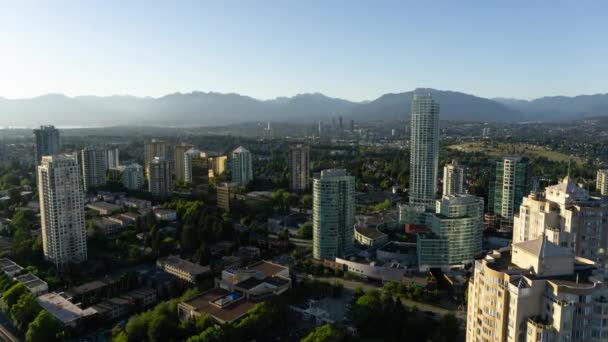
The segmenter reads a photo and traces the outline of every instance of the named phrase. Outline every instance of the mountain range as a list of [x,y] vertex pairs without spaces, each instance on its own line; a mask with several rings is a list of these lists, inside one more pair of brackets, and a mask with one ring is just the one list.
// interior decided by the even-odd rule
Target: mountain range
[[281,97],[270,100],[261,100],[233,93],[198,92],[169,94],[159,98],[126,96],[84,96],[70,97],[60,94],[52,94],[26,99],[10,99],[0,98],[0,126],[31,127],[43,124],[54,124],[60,126],[106,126],[129,125],[172,126],[210,126],[257,121],[274,121],[308,123],[342,116],[346,119],[365,120],[383,120],[408,119],[413,92],[430,93],[441,105],[441,120],[500,122],[547,121],[566,121],[587,117],[608,115],[608,94],[586,95],[571,97],[560,96],[544,97],[530,101],[504,98],[489,99],[454,91],[447,91],[425,88],[401,93],[385,94],[372,101],[356,102],[329,97],[319,93],[300,94],[292,97]]

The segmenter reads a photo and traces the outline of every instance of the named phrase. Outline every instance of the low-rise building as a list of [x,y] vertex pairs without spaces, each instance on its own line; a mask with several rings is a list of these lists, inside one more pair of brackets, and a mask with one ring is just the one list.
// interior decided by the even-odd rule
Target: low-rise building
[[11,260],[6,258],[1,258],[0,261],[0,270],[5,273],[5,275],[9,277],[9,278],[13,278],[16,274],[20,273],[23,269],[24,268],[20,266]]
[[398,263],[388,263],[386,264],[375,262],[341,259],[343,258],[336,258],[333,267],[342,269],[344,272],[348,272],[361,278],[378,280],[384,282],[389,281],[402,282],[402,281],[408,270],[406,267]]
[[171,222],[176,221],[177,217],[177,214],[175,210],[162,208],[158,208],[153,210],[155,216],[158,220]]
[[93,219],[92,222],[93,226],[98,229],[102,234],[107,235],[112,235],[118,233],[123,229],[125,225],[123,224],[122,220],[112,217],[99,217]]
[[48,293],[37,297],[37,301],[41,308],[47,311],[66,327],[75,327],[82,321],[95,315],[97,311],[91,307],[83,309],[78,305],[73,303],[58,293],[52,292],[54,293]]
[[98,214],[102,216],[106,216],[111,215],[120,211],[121,211],[121,207],[117,205],[110,203],[102,201],[97,201],[99,202],[94,202],[86,205],[86,207],[92,210],[97,212]]
[[128,197],[123,199],[122,203],[125,207],[130,208],[132,208],[140,210],[150,210],[152,206],[152,202],[147,200],[140,199],[131,197]]
[[44,294],[48,292],[48,285],[47,283],[31,273],[28,273],[17,277],[16,276],[15,280],[21,283],[35,296],[39,296]]
[[409,243],[405,242],[391,241],[383,246],[376,250],[376,259],[382,262],[394,263],[396,262],[409,267],[412,267],[417,265],[416,243]]
[[377,228],[355,225],[355,229],[354,236],[356,241],[360,244],[367,247],[372,248],[377,248],[387,243],[388,241],[388,235],[382,232]]
[[159,258],[156,263],[158,268],[184,281],[194,284],[203,276],[211,273],[211,270],[209,266],[202,266],[180,258],[176,256],[168,256],[163,258]]

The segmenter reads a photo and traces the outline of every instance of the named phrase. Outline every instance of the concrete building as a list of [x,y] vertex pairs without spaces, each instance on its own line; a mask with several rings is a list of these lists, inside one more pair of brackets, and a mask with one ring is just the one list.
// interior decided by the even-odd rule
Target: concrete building
[[[156,139],[146,139],[144,142],[144,165],[145,177],[150,178],[148,173],[149,169],[149,164],[157,157],[158,157],[168,162],[169,154],[168,143],[164,140]],[[167,166],[171,164],[167,162]]]
[[207,156],[207,158],[209,165],[209,178],[214,178],[219,176],[223,174],[224,173],[226,169],[226,165],[228,157],[225,155],[218,155],[216,156]]
[[124,167],[122,178],[122,182],[124,187],[131,190],[138,190],[142,188],[144,184],[144,176],[143,167],[137,163],[133,163],[125,166]]
[[106,216],[111,215],[118,212],[122,209],[119,205],[114,204],[103,201],[98,201],[86,205],[87,208],[95,211],[101,216]]
[[236,189],[239,184],[233,183],[227,183],[225,182],[218,185],[216,190],[217,196],[217,206],[227,212],[230,212],[230,207],[232,203],[236,197]]
[[355,187],[355,177],[347,175],[345,169],[330,169],[321,171],[320,177],[313,179],[313,255],[315,259],[328,259],[332,260],[338,257],[344,257],[352,251],[355,219],[354,215],[355,211],[354,195]]
[[543,238],[519,243],[489,253],[484,259],[476,261],[473,276],[469,282],[468,295],[466,334],[466,341],[472,342],[481,341],[549,341],[596,342],[608,340],[608,292],[606,286],[606,272],[591,260],[574,257],[570,249],[561,247]]
[[427,270],[431,268],[440,268],[444,269],[461,268],[473,262],[475,256],[481,252],[482,244],[483,220],[484,203],[482,198],[471,195],[451,195],[436,201],[436,213],[428,216],[432,229],[432,233],[418,233],[417,238],[417,247],[419,270]]
[[106,185],[106,175],[108,168],[107,152],[105,149],[93,147],[87,147],[81,151],[82,170],[83,180],[83,184],[85,191],[87,191],[92,188]]
[[42,126],[38,129],[34,129],[35,143],[35,155],[36,165],[39,165],[41,161],[43,156],[51,155],[55,155],[60,153],[60,136],[59,131],[54,126],[51,125],[47,126]]
[[490,213],[496,214],[502,229],[511,229],[513,222],[513,216],[521,204],[523,197],[527,196],[530,189],[530,166],[527,158],[515,157],[506,157],[501,161],[496,162],[490,175],[490,179],[488,201],[488,209]]
[[156,156],[148,165],[148,188],[150,193],[157,198],[166,198],[170,196],[172,192],[172,181],[171,168],[169,162],[165,159]]
[[119,154],[120,156],[119,149],[116,147],[108,147],[110,148],[106,148],[106,155],[107,165],[108,169],[113,168],[118,168],[120,165],[120,161]]
[[163,258],[159,258],[156,263],[158,268],[184,281],[194,284],[196,284],[201,277],[211,273],[211,269],[207,266],[202,266],[180,258],[176,256],[168,256]]
[[299,144],[291,144],[289,147],[288,163],[289,169],[289,182],[290,190],[301,192],[310,190],[310,146],[305,144],[297,143]]
[[414,94],[411,106],[411,118],[410,122],[411,126],[410,151],[410,178],[409,201],[410,205],[422,205],[430,209],[434,208],[436,196],[437,188],[439,148],[439,104],[433,100],[431,95]]
[[70,263],[79,263],[87,260],[87,253],[84,202],[84,195],[81,175],[76,158],[72,155],[44,156],[38,169],[38,177],[43,249],[45,258],[57,267],[62,268]]
[[513,242],[516,243],[535,239],[544,236],[550,241],[562,247],[570,248],[576,256],[587,258],[599,262],[605,261],[608,250],[608,202],[590,196],[588,191],[576,185],[570,177],[566,177],[559,184],[546,187],[545,193],[533,193],[524,198],[518,213],[514,215],[513,236]]
[[248,184],[253,178],[252,165],[252,156],[250,151],[241,146],[240,146],[232,152],[232,181],[240,185],[244,186]]
[[602,170],[598,170],[597,172],[596,187],[598,192],[603,196],[608,196],[608,169],[604,169]]
[[176,181],[184,181],[186,173],[184,164],[185,160],[185,152],[195,147],[194,145],[187,143],[182,142],[182,143],[174,145],[173,149],[174,165],[174,169],[175,177]]
[[456,195],[465,193],[465,168],[456,161],[452,161],[452,163],[444,166],[443,171],[443,190],[442,195],[445,196]]
[[196,189],[207,186],[209,182],[209,167],[208,160],[202,154],[200,150],[195,149],[191,149],[186,151],[184,155],[184,169],[185,175],[184,180],[190,183],[192,187]]
[[361,245],[372,249],[380,247],[388,242],[388,235],[382,232],[377,228],[373,227],[369,227],[357,224],[355,225],[354,236],[355,240]]

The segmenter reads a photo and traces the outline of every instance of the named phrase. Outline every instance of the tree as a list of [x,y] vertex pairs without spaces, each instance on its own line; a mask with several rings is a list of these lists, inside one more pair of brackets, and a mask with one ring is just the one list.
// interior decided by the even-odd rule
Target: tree
[[164,314],[156,314],[156,312],[154,316],[148,326],[147,334],[149,341],[154,342],[163,342],[171,340],[175,335],[177,329],[176,322],[170,317]]
[[337,342],[341,341],[344,337],[343,333],[337,326],[333,325],[326,324],[317,328],[303,339],[302,338],[302,342]]
[[37,316],[41,309],[36,300],[29,292],[22,294],[17,303],[11,307],[10,312],[10,316],[13,321],[18,328],[25,331],[28,326]]
[[62,327],[60,322],[56,320],[53,316],[46,311],[42,310],[35,319],[31,324],[30,322],[26,335],[26,342],[51,342],[55,341],[62,340],[60,335],[62,331]]
[[307,239],[309,240],[313,238],[313,224],[309,222],[305,222],[299,229],[298,232],[298,236],[303,239]]
[[21,283],[16,283],[3,294],[2,299],[5,312],[10,312],[10,310],[19,300],[22,295],[28,292],[27,288]]

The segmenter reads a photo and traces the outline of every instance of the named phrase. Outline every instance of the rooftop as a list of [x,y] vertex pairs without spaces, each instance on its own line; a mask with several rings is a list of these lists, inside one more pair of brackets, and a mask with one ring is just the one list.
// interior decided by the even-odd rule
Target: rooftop
[[385,236],[387,235],[376,228],[361,227],[363,226],[356,225],[355,228],[358,233],[370,239],[377,239]]
[[[238,300],[239,299],[234,300],[228,304],[221,305],[227,301],[220,301],[225,297],[231,295],[231,292],[219,288],[215,288],[200,295],[182,304],[189,306],[199,313],[206,313],[220,323],[232,322],[241,318],[247,314],[255,305],[255,303],[244,299]],[[241,295],[236,294],[240,297]]]
[[38,297],[37,300],[39,304],[42,308],[50,313],[64,324],[68,324],[78,320],[79,319],[96,313],[95,309],[92,308],[82,309],[57,293],[48,293]]
[[271,262],[265,261],[261,261],[247,267],[248,270],[254,270],[262,273],[268,277],[272,277],[283,271],[288,270],[288,267],[276,264]]
[[547,240],[543,238],[538,238],[540,239],[531,240],[518,243],[514,245],[515,248],[519,248],[533,255],[537,255],[541,257],[562,256],[571,256],[572,252],[568,249],[560,247],[552,243],[547,243]]
[[112,211],[120,210],[121,208],[120,206],[110,203],[103,201],[97,201],[99,202],[94,202],[87,205],[88,208],[96,210],[98,209]]
[[193,275],[203,274],[210,271],[210,266],[202,266],[180,258],[176,256],[166,256],[168,257],[158,259],[158,262],[169,265],[172,267],[182,270]]

